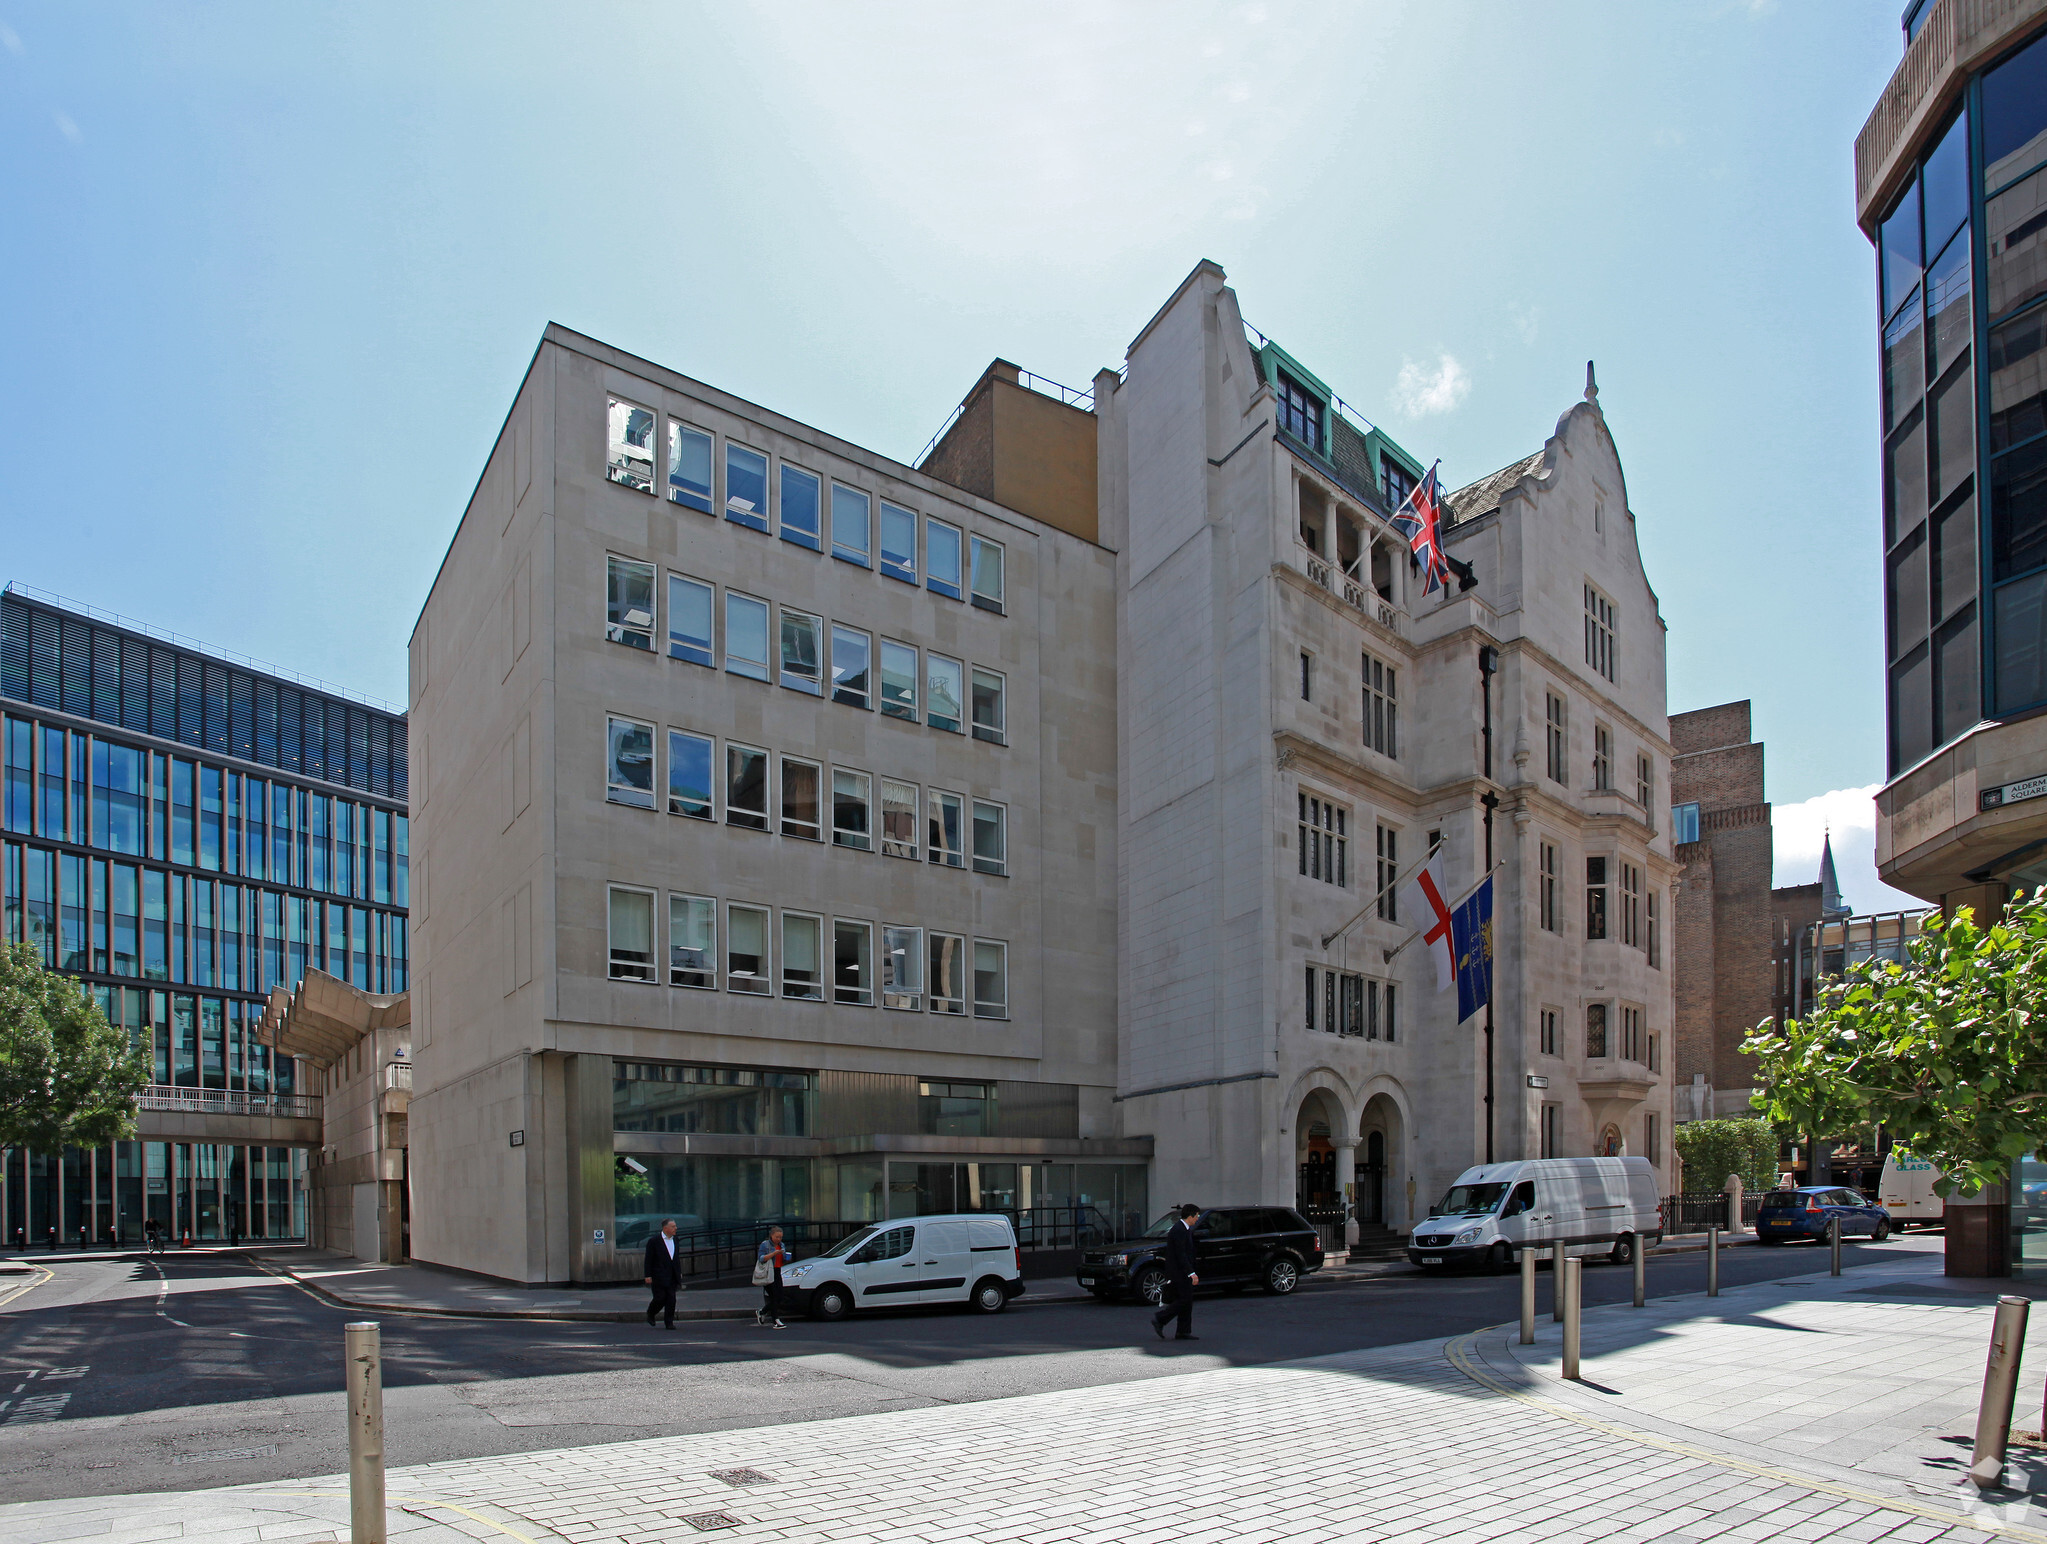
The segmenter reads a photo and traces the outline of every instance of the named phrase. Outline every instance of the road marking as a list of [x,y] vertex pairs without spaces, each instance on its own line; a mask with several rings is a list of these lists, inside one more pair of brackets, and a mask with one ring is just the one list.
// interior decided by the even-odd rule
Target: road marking
[[174,1455],[171,1461],[174,1465],[207,1462],[244,1460],[259,1457],[275,1455],[278,1451],[276,1443],[263,1445]]
[[43,1267],[30,1265],[30,1271],[37,1273],[34,1279],[14,1287],[0,1294],[0,1308],[4,1308],[28,1292],[52,1279],[53,1273]]
[[1480,1335],[1505,1332],[1506,1325],[1455,1338],[1445,1344],[1445,1354],[1452,1366],[1479,1385],[1553,1416],[1610,1436],[1766,1480],[1963,1529],[1996,1534],[2037,1544],[2047,1544],[2047,1533],[1960,1510],[1950,1510],[1854,1487],[1613,1423],[1518,1388],[1496,1377],[1482,1360],[1475,1364],[1471,1355]]
[[[539,1540],[458,1504],[439,1499],[390,1495],[386,1502],[398,1503],[401,1510],[417,1513],[416,1508],[447,1510],[454,1512],[519,1541],[523,1544],[542,1544]],[[351,1493],[344,1491],[277,1491],[273,1492],[256,1492],[278,1495],[329,1498],[347,1498]]]
[[172,1324],[188,1328],[196,1328],[185,1321],[179,1320],[168,1314],[166,1304],[168,1293],[168,1277],[161,1267],[152,1260],[145,1261],[159,1276],[159,1289],[155,1305],[156,1314]]

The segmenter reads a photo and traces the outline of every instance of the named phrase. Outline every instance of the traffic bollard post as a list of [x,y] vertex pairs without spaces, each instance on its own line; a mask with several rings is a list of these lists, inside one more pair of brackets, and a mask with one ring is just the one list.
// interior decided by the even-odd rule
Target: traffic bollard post
[[1561,1323],[1565,1317],[1563,1284],[1566,1247],[1561,1241],[1553,1244],[1551,1252],[1552,1274],[1552,1300],[1553,1322]]
[[1646,1247],[1641,1239],[1637,1236],[1633,1253],[1633,1306],[1637,1308],[1644,1307],[1646,1302]]
[[1707,1296],[1716,1298],[1719,1294],[1719,1227],[1708,1227],[1707,1257]]
[[1838,1277],[1841,1273],[1841,1233],[1839,1216],[1829,1218],[1828,1227],[1830,1258],[1830,1275]]
[[1581,1297],[1583,1261],[1571,1257],[1565,1261],[1563,1280],[1560,1284],[1560,1294],[1565,1304],[1562,1337],[1562,1359],[1561,1376],[1567,1380],[1578,1380],[1580,1365],[1582,1301]]
[[359,1322],[345,1325],[351,1517],[351,1544],[387,1544],[380,1336],[378,1322]]
[[1968,1476],[1981,1489],[1997,1488],[2003,1477],[2007,1447],[2030,1301],[2018,1296],[2001,1296],[1997,1302]]
[[1523,1248],[1520,1252],[1520,1305],[1519,1344],[1528,1345],[1535,1343],[1536,1291],[1536,1251],[1532,1248]]

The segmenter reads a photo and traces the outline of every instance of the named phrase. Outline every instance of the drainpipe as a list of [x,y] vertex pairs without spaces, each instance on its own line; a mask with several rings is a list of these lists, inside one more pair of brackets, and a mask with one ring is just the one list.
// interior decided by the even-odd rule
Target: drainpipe
[[[1485,1163],[1494,1162],[1495,1137],[1495,1078],[1494,1055],[1495,1033],[1493,1000],[1497,982],[1488,992],[1483,1030],[1485,1046]],[[1499,665],[1499,651],[1490,644],[1480,646],[1478,660],[1481,678],[1483,708],[1482,715],[1483,773],[1489,784],[1493,776],[1491,695],[1490,682]],[[1484,870],[1489,875],[1493,865],[1493,817],[1501,800],[1490,787],[1482,797],[1484,836]]]

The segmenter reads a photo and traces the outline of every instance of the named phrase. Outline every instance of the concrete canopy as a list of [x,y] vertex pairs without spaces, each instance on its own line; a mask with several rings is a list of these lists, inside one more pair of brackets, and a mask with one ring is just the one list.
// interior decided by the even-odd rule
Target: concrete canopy
[[365,993],[324,972],[309,969],[295,994],[274,986],[256,1032],[258,1040],[286,1054],[307,1059],[324,1071],[350,1052],[365,1035],[373,1031],[410,1025],[409,994],[382,996]]

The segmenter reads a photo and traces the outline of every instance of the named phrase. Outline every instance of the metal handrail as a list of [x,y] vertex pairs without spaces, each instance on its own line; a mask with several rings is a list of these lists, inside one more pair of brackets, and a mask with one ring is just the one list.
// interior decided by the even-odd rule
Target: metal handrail
[[214,1089],[156,1084],[150,1084],[137,1096],[138,1109],[167,1112],[239,1114],[299,1118],[320,1118],[321,1101],[318,1095],[256,1093],[243,1090]]
[[[1092,389],[1081,391],[1053,380],[1019,368],[1017,383],[1040,394],[1054,397],[1066,405],[1089,411],[1093,411],[1094,395]],[[939,428],[911,463],[912,467],[921,467],[928,456],[964,413],[971,395],[953,408]]]

